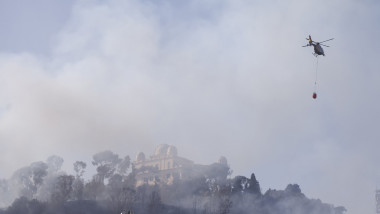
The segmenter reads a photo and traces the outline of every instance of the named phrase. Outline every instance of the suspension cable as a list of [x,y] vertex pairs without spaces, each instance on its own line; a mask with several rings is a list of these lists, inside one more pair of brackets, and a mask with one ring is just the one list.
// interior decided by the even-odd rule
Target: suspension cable
[[317,59],[316,65],[315,78],[315,91],[316,93],[317,85],[318,71],[318,56],[316,57]]

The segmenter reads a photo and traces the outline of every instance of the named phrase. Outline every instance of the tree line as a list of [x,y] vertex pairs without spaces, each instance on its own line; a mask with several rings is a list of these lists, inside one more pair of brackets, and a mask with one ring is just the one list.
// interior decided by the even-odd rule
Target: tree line
[[270,189],[263,193],[254,173],[249,177],[241,176],[231,177],[231,170],[227,165],[215,163],[187,179],[176,179],[169,185],[165,182],[156,181],[154,185],[147,184],[136,186],[136,175],[140,171],[132,166],[130,156],[121,157],[110,151],[104,151],[93,155],[91,164],[96,168],[96,172],[90,180],[85,180],[83,176],[88,164],[80,160],[73,163],[74,175],[69,174],[61,170],[64,159],[58,156],[51,156],[45,161],[35,162],[14,172],[11,178],[0,180],[0,210],[0,214],[98,214],[119,213],[123,210],[133,210],[135,214],[156,213],[175,214],[179,213],[188,214],[243,214],[247,213],[268,214],[296,214],[300,213],[323,214],[342,214],[347,210],[343,207],[324,203],[318,199],[310,199],[305,196],[297,184],[290,184],[283,190],[274,190]]

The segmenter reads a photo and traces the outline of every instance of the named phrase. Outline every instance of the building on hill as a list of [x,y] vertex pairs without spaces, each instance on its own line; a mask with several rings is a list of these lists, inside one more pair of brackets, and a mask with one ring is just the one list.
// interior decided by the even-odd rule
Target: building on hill
[[132,163],[137,172],[136,176],[137,184],[135,185],[139,186],[145,184],[153,185],[157,183],[162,183],[171,184],[176,179],[185,179],[201,175],[208,176],[206,175],[213,176],[209,173],[214,170],[210,170],[213,169],[221,170],[220,169],[229,171],[227,160],[224,156],[220,157],[218,162],[210,165],[206,165],[194,164],[193,161],[187,159],[179,156],[178,155],[176,147],[167,144],[163,144],[158,146],[155,150],[154,155],[150,156],[150,158],[146,158],[144,153],[140,152],[136,157],[136,161]]

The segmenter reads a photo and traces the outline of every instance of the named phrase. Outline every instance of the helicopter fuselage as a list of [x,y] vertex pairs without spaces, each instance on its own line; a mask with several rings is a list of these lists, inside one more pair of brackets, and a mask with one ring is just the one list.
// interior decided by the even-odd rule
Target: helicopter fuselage
[[318,43],[314,44],[312,44],[314,48],[314,51],[316,55],[321,55],[325,56],[324,53],[324,52],[320,44]]

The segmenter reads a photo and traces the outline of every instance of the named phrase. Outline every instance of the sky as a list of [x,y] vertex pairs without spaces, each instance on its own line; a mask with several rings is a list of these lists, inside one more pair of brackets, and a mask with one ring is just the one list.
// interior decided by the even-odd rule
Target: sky
[[[65,159],[65,170],[70,171],[75,160],[91,161],[92,154],[109,149],[122,156],[129,155],[133,159],[140,150],[149,156],[157,146],[164,143],[176,146],[180,155],[201,164],[209,164],[217,161],[220,156],[225,156],[233,172],[232,176],[255,174],[264,193],[267,189],[284,189],[288,183],[297,183],[308,198],[319,198],[324,202],[347,207],[348,213],[375,213],[375,189],[380,187],[379,150],[380,92],[379,55],[380,45],[377,40],[380,36],[380,2],[376,0],[319,0],[260,1],[236,0],[163,0],[159,1],[149,0],[64,0],[0,0],[0,178],[9,178],[15,170],[32,162],[44,160],[51,155],[59,155]],[[324,57],[315,58],[311,47],[302,48],[309,33],[316,42],[334,38],[326,44]],[[318,94],[317,100],[311,99],[314,91]]]

